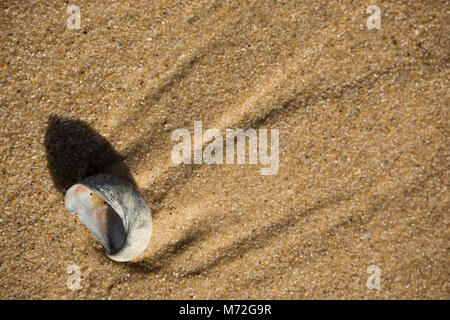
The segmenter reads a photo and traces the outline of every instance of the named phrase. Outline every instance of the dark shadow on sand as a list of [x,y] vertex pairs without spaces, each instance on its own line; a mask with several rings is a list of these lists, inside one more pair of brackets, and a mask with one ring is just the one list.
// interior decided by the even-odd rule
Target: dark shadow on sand
[[72,185],[89,176],[101,173],[107,173],[123,179],[136,186],[135,182],[127,166],[125,165],[123,157],[115,150],[107,140],[97,133],[86,123],[82,121],[53,116],[48,119],[48,124],[45,136],[45,143],[48,167],[55,186],[60,192],[64,193]]

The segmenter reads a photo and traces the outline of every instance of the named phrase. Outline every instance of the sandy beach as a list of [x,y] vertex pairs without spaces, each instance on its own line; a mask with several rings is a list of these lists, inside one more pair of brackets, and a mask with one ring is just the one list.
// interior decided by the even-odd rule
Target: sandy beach
[[[10,1],[0,3],[0,254],[0,299],[449,299],[449,177],[449,8],[447,1],[142,1]],[[64,193],[71,185],[95,173],[109,173],[135,183],[152,211],[153,229],[150,245],[135,261],[120,263],[110,260],[87,228],[64,207]],[[261,175],[262,164],[174,164],[171,158],[173,130],[184,128],[193,134],[195,121],[201,121],[204,130],[214,128],[224,133],[227,128],[279,130],[279,167],[274,175]],[[373,3],[380,8],[380,28],[368,29],[366,8]],[[80,7],[81,28],[70,28],[68,5]],[[80,289],[68,288],[73,275],[67,268],[75,264],[80,269]],[[379,288],[370,288],[371,266],[380,271]]]

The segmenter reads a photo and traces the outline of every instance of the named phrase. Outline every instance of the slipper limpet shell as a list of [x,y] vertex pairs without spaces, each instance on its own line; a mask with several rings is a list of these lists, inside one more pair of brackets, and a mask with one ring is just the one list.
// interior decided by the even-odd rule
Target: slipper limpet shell
[[130,184],[118,178],[105,174],[98,174],[87,178],[69,188],[65,195],[65,206],[72,213],[77,213],[81,222],[86,225],[98,241],[100,241],[106,250],[107,256],[114,261],[122,262],[129,261],[137,257],[145,250],[149,243],[152,231],[152,220],[150,210],[143,196]]

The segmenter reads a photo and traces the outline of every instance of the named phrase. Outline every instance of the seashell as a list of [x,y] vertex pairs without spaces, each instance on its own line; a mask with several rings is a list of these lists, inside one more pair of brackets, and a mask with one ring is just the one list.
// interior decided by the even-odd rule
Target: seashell
[[150,210],[143,196],[130,184],[122,180],[107,174],[98,174],[87,178],[69,188],[65,195],[65,206],[72,213],[77,213],[81,222],[86,225],[93,234],[102,244],[106,250],[107,256],[114,261],[123,262],[131,260],[141,254],[146,248],[151,238],[152,226],[152,220]]

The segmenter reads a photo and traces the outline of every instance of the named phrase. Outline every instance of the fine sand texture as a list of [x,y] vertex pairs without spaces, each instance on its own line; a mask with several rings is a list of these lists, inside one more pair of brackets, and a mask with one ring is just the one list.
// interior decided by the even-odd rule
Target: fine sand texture
[[[122,0],[96,1],[4,0],[0,5],[0,299],[249,299],[350,299],[449,299],[449,130],[449,1],[268,1],[192,1]],[[152,242],[136,261],[121,263],[111,261],[86,227],[63,207],[64,192],[73,184],[87,176],[100,172],[113,174],[134,183],[148,202],[153,218]],[[203,129],[215,128],[223,132],[228,128],[279,129],[279,171],[273,175],[262,175],[260,164],[174,164],[171,159],[173,130],[186,127],[192,135],[194,121],[202,121]],[[366,8],[373,3],[381,9],[381,29],[368,29]],[[80,6],[81,29],[69,29],[67,7],[72,4]],[[80,268],[80,289],[74,289],[76,273],[70,271],[73,264]],[[373,287],[376,270],[380,272],[379,289]]]

